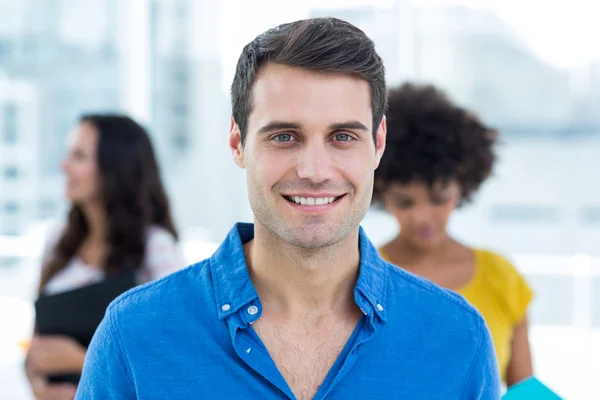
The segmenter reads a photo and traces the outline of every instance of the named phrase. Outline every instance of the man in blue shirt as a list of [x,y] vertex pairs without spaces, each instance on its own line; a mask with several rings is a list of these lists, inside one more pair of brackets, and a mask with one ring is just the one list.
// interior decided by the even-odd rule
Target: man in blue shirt
[[385,83],[383,63],[375,51],[373,42],[353,25],[330,17],[287,23],[262,34],[244,48],[239,60],[232,88],[233,113],[229,143],[236,164],[246,170],[249,196],[255,224],[237,224],[214,255],[209,259],[153,283],[132,290],[112,303],[89,349],[76,399],[499,399],[499,376],[490,335],[480,315],[460,297],[383,261],[358,224],[369,210],[375,171],[385,147]]

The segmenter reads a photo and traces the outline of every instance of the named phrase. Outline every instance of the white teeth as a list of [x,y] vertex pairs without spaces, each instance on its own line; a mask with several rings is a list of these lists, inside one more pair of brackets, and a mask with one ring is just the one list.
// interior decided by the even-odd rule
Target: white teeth
[[297,204],[306,205],[312,206],[313,205],[326,205],[332,203],[335,199],[335,197],[317,198],[294,196],[288,198]]

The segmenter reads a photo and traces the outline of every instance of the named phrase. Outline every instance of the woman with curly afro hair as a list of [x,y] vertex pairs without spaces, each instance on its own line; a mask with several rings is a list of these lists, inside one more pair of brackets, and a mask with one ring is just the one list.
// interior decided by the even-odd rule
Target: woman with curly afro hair
[[462,295],[482,314],[489,328],[494,342],[502,381],[510,386],[532,375],[532,364],[528,333],[527,309],[533,294],[525,280],[508,260],[493,252],[469,247],[452,238],[447,231],[447,223],[453,211],[471,200],[481,185],[490,175],[496,159],[494,149],[498,135],[496,131],[487,126],[472,113],[455,105],[444,93],[432,86],[405,84],[390,91],[387,118],[387,146],[380,165],[375,174],[374,204],[384,208],[397,219],[401,229],[399,235],[380,249],[382,256],[390,262]]

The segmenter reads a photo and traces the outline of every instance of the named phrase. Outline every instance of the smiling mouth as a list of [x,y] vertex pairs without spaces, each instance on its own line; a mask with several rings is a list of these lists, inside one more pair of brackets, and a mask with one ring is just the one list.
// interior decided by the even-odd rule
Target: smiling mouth
[[298,205],[315,206],[328,205],[338,201],[346,194],[334,197],[313,197],[291,196],[283,196],[286,200],[290,202]]

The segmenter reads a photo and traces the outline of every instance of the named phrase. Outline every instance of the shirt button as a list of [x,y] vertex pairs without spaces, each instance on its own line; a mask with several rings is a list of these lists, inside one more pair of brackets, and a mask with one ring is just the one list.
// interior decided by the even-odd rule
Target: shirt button
[[383,311],[384,309],[382,305],[381,304],[377,304],[377,306],[376,306],[379,311]]
[[231,309],[229,308],[231,308],[229,304],[225,304],[224,305],[223,304],[221,308],[223,311],[227,311]]
[[248,308],[247,310],[248,314],[253,315],[257,314],[258,312],[259,311],[257,306],[253,305],[249,307]]

